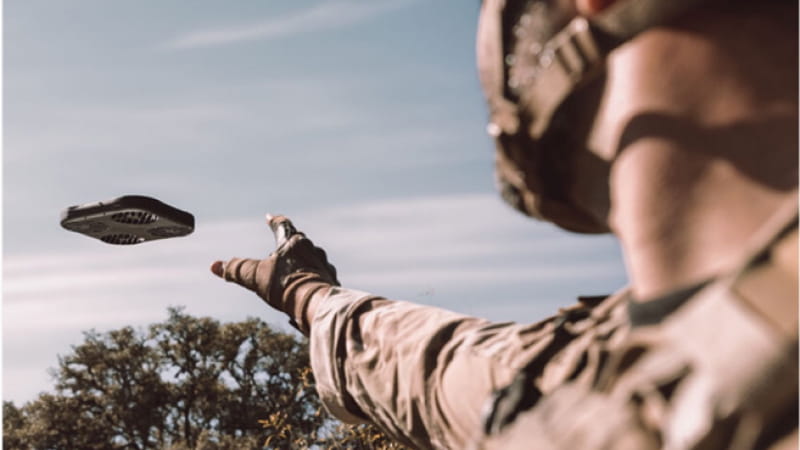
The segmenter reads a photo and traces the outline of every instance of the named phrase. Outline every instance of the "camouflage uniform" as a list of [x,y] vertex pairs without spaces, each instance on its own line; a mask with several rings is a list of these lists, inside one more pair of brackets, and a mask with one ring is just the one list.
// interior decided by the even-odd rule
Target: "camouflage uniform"
[[625,290],[608,298],[583,298],[578,304],[560,311],[558,315],[533,324],[495,323],[431,307],[405,302],[388,300],[348,289],[335,288],[319,306],[311,326],[311,362],[321,399],[330,412],[346,422],[372,421],[397,440],[415,448],[466,448],[483,434],[483,412],[495,392],[509,385],[518,377],[527,378],[525,367],[535,365],[542,371],[527,394],[549,392],[566,380],[579,379],[600,363],[606,347],[619,343],[626,334]]
[[332,413],[347,422],[373,421],[398,440],[416,448],[667,448],[764,448],[771,445],[796,445],[797,397],[797,241],[796,212],[768,226],[748,258],[737,271],[645,303],[634,303],[626,290],[604,299],[588,298],[550,318],[531,325],[490,322],[426,306],[388,300],[352,290],[333,288],[319,306],[311,326],[311,357],[321,399]]

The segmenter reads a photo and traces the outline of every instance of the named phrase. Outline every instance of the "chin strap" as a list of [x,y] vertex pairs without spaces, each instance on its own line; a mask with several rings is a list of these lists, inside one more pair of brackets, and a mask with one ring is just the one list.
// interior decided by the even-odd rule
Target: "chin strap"
[[534,139],[541,139],[550,126],[553,116],[562,103],[580,86],[601,73],[605,67],[605,60],[608,53],[620,44],[609,39],[586,19],[582,17],[574,19],[561,31],[548,41],[539,55],[537,67],[533,70],[530,80],[522,80],[521,85],[525,90],[526,103],[534,107],[535,111],[528,132]]

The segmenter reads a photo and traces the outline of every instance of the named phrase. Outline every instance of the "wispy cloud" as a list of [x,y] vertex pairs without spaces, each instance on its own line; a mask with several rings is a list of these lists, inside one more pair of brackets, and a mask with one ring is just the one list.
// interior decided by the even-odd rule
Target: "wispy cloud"
[[[356,289],[363,283],[392,288],[420,280],[445,285],[453,283],[484,284],[513,281],[556,281],[615,277],[621,271],[611,238],[588,238],[567,234],[507,212],[496,196],[484,194],[457,194],[379,202],[366,202],[300,212],[294,222],[332,255],[334,264],[348,267],[343,273]],[[36,296],[57,298],[66,291],[82,291],[110,287],[126,288],[143,282],[150,286],[168,283],[179,287],[207,277],[204,267],[214,259],[235,256],[256,256],[260,252],[266,253],[271,243],[270,234],[259,217],[204,224],[190,237],[122,249],[87,241],[91,246],[67,253],[7,254],[4,266],[6,300],[12,303],[18,298]],[[72,240],[86,239],[75,235]]]
[[195,31],[176,37],[164,46],[169,49],[185,49],[216,46],[249,41],[275,39],[297,34],[313,33],[346,27],[401,8],[409,4],[413,0],[367,1],[340,0],[322,2],[310,8],[256,23],[243,24],[236,27]]
[[[513,214],[492,194],[458,194],[375,202],[350,203],[293,212],[295,223],[328,252],[345,286],[381,295],[438,305],[468,314],[476,314],[496,320],[536,320],[571,302],[575,295],[615,289],[625,281],[616,246],[610,238],[572,236]],[[168,305],[186,305],[190,314],[211,316],[221,320],[240,320],[249,315],[285,325],[285,319],[262,304],[253,294],[217,280],[207,269],[212,260],[238,256],[258,256],[272,249],[272,237],[259,216],[254,217],[203,224],[189,237],[124,248],[103,245],[79,236],[65,235],[76,247],[55,252],[6,254],[4,264],[4,399],[27,400],[48,386],[47,377],[31,378],[31,369],[38,366],[42,372],[56,363],[55,354],[69,351],[69,344],[79,343],[82,331],[92,328],[103,330],[128,324],[140,326],[163,319]]]

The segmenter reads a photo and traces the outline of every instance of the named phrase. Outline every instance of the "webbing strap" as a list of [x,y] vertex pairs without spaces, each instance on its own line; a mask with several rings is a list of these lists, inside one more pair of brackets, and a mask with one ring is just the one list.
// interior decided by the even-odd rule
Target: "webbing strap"
[[698,6],[714,2],[719,2],[725,0],[629,0],[617,2],[606,11],[591,19],[593,24],[619,40],[627,40],[650,27],[662,24]]
[[527,91],[524,95],[526,102],[535,107],[535,113],[528,131],[535,138],[541,138],[547,130],[557,109],[577,87],[602,71],[604,67],[606,55],[621,43],[602,38],[602,32],[594,27],[583,16],[572,20],[567,27],[558,33],[546,43],[539,59],[536,79],[527,87]]

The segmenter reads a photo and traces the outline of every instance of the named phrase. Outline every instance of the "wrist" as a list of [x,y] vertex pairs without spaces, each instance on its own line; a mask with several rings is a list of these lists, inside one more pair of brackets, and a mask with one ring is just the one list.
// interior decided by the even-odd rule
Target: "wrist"
[[334,285],[314,273],[298,273],[290,276],[287,281],[283,296],[283,306],[282,310],[290,317],[290,323],[302,333],[307,336],[309,335],[312,321],[318,305]]

